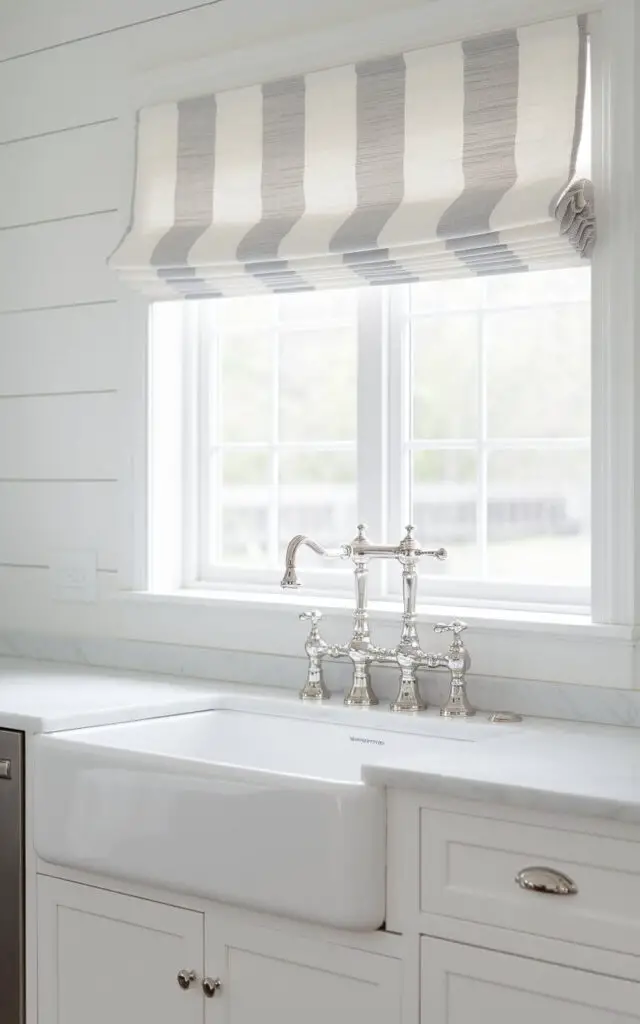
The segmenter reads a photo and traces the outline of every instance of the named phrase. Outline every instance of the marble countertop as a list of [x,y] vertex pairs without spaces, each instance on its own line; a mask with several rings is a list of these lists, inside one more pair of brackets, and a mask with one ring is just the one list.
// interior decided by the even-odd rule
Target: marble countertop
[[118,723],[205,710],[212,707],[212,693],[220,690],[215,685],[193,681],[105,671],[49,663],[0,658],[0,729],[12,729],[29,733],[49,732]]
[[[415,717],[393,715],[386,708],[350,709],[336,700],[312,707],[297,700],[291,691],[112,672],[0,658],[0,727],[32,733],[64,731],[223,708],[322,721],[348,726],[350,739],[362,737],[362,743],[350,745],[360,759],[357,775],[364,783],[554,812],[608,818],[640,824],[640,735],[637,729],[530,718],[516,724],[491,724],[483,714],[465,721],[440,719],[436,709]],[[403,744],[403,734],[410,733],[414,739]],[[445,743],[441,739],[465,741]]]
[[640,824],[640,737],[635,729],[530,719],[520,724],[494,727],[504,729],[501,741],[455,745],[455,750],[438,751],[437,759],[430,754],[425,743],[424,755],[393,764],[363,765],[363,780],[371,784],[413,790],[471,801],[481,801],[562,814],[606,818]]

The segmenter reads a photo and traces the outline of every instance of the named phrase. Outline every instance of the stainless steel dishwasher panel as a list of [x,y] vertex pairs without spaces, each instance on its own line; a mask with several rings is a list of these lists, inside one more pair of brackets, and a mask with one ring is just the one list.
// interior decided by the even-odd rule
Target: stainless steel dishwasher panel
[[0,1000],[2,1024],[24,1024],[25,1018],[24,912],[24,736],[17,732],[0,730]]

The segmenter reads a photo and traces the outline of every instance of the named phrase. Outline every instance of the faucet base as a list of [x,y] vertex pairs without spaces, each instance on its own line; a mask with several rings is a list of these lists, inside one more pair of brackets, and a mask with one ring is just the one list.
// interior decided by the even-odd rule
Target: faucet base
[[413,713],[425,710],[427,706],[426,702],[421,698],[416,679],[402,679],[397,697],[390,705],[390,710],[393,712]]
[[367,678],[360,680],[356,680],[349,691],[344,698],[344,704],[347,706],[357,706],[364,707],[375,706],[379,704],[379,700],[372,688],[369,679]]
[[472,708],[470,709],[463,709],[446,706],[440,709],[440,717],[449,717],[453,718],[464,717],[472,717],[476,715],[476,710]]
[[316,684],[305,686],[300,692],[299,690],[299,698],[304,701],[323,701],[331,699],[331,693],[323,686]]
[[439,710],[442,717],[460,718],[472,717],[476,715],[476,710],[469,702],[464,689],[461,689],[457,692],[452,692],[446,704]]

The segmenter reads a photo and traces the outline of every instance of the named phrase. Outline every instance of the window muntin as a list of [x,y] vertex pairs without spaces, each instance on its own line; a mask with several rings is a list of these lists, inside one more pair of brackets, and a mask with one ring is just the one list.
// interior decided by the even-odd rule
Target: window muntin
[[590,271],[582,268],[414,285],[410,287],[403,336],[405,403],[410,409],[403,438],[405,508],[422,535],[434,536],[451,551],[446,571],[456,578],[483,582],[588,589],[590,580]]
[[[306,532],[330,544],[349,539],[358,518],[387,523],[387,537],[394,537],[406,521],[415,521],[424,543],[443,543],[451,550],[448,563],[423,567],[422,596],[587,605],[590,565],[590,271],[581,269],[464,279],[388,289],[381,303],[375,289],[194,302],[199,369],[187,394],[188,404],[198,404],[195,488],[199,522],[196,576],[202,583],[240,586],[277,585],[285,543],[295,532]],[[305,568],[309,585],[342,592],[350,586],[348,568],[307,555]],[[374,384],[382,374],[389,383],[389,401],[380,403],[383,445],[361,426],[373,418],[358,416],[358,404],[377,402]],[[397,573],[372,577],[373,597],[397,592]],[[387,494],[387,508],[372,510],[364,495]],[[363,472],[381,474],[378,480],[363,479]],[[380,483],[389,467],[389,487]],[[365,445],[372,457],[358,458]]]
[[304,531],[313,535],[350,537],[357,517],[357,434],[358,293],[351,291],[200,303],[200,338],[206,367],[203,396],[209,410],[200,442],[202,474],[197,486],[204,488],[201,563],[203,578],[216,577],[216,569],[273,570],[281,565],[283,548],[294,533]]

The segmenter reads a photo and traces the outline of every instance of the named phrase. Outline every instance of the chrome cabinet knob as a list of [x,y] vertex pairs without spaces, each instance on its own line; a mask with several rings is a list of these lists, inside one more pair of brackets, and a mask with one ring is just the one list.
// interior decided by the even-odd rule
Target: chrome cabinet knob
[[515,880],[522,889],[538,893],[566,896],[578,894],[578,888],[571,878],[560,871],[545,867],[538,866],[526,868],[519,872]]
[[220,990],[222,986],[220,979],[214,979],[207,977],[205,977],[202,982],[202,986],[204,993],[207,998],[213,998]]
[[195,981],[197,976],[195,971],[191,970],[180,970],[177,975],[177,980],[180,987],[184,990],[188,990],[193,982]]

